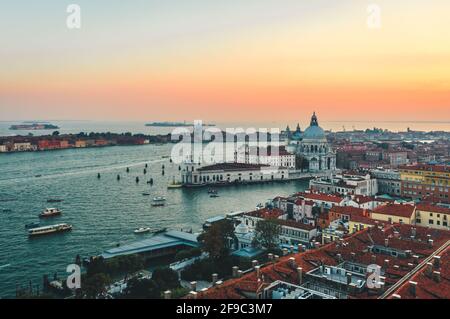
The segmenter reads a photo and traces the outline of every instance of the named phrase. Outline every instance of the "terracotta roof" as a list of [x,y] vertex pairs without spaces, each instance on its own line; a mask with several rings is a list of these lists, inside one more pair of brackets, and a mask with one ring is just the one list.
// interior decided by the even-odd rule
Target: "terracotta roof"
[[296,194],[297,196],[302,197],[306,199],[324,201],[338,203],[342,202],[343,200],[343,198],[339,196],[320,193],[305,193],[301,192]]
[[308,224],[301,223],[293,220],[283,220],[281,219],[277,221],[282,225],[294,228],[296,228],[309,231],[315,229],[316,227],[312,225]]
[[[377,227],[363,230],[343,239],[343,242],[334,242],[316,249],[297,254],[281,257],[279,261],[261,266],[259,279],[254,270],[242,277],[225,281],[220,287],[208,289],[207,291],[198,293],[198,298],[212,299],[219,298],[240,299],[244,297],[244,292],[255,293],[261,290],[274,281],[279,280],[295,284],[299,283],[296,267],[302,267],[304,273],[323,265],[335,266],[340,263],[338,257],[339,253],[342,259],[365,265],[373,264],[384,265],[386,289],[391,286],[412,270],[415,261],[413,256],[417,254],[419,263],[450,239],[450,231],[437,230],[407,225],[392,225],[379,223]],[[442,284],[437,285],[431,281],[423,285],[429,292],[427,296],[437,298],[441,296],[447,298],[450,291],[448,284],[449,272],[448,256],[441,261],[445,269],[441,270]],[[374,244],[385,244],[385,238],[389,238],[389,246],[405,250],[411,250],[411,254],[402,258],[373,253],[367,248]],[[375,298],[379,295],[371,293],[368,289],[354,295],[350,298]],[[435,243],[432,247],[425,242],[429,234]],[[410,233],[414,227],[416,233],[415,239],[411,239]],[[295,258],[295,266],[290,265],[289,258]],[[385,266],[384,261],[389,258],[389,263]]]
[[439,172],[443,172],[447,173],[450,172],[450,165],[434,165],[422,164],[418,164],[416,165],[410,165],[400,166],[399,169],[408,170],[424,171]]
[[411,205],[405,204],[389,204],[377,207],[374,211],[376,213],[387,215],[397,216],[400,217],[411,218],[415,210],[415,207]]
[[428,203],[421,203],[416,206],[416,208],[417,210],[429,212],[445,214],[450,214],[450,209],[440,206],[435,205]]
[[263,208],[258,210],[246,213],[245,215],[259,218],[266,219],[277,219],[281,216],[286,214],[285,212],[280,209],[276,208],[271,209],[265,208]]
[[[398,289],[393,293],[401,296],[402,299],[450,299],[450,248],[447,248],[444,252],[440,254],[440,267],[433,267],[433,271],[440,271],[441,281],[437,282],[431,275],[427,273],[427,266],[425,266],[416,274],[407,281]],[[417,283],[415,296],[411,293],[409,280]],[[392,298],[391,294],[390,298]]]
[[353,216],[357,215],[360,216],[370,216],[370,211],[366,209],[354,207],[352,206],[335,206],[331,208],[330,207],[330,212],[332,212],[345,215]]

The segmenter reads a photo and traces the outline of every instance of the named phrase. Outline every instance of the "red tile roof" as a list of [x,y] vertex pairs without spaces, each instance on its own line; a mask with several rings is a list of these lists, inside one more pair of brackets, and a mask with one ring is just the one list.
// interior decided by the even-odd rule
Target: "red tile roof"
[[343,200],[343,198],[339,196],[320,193],[306,193],[300,192],[302,193],[297,193],[296,195],[303,198],[311,200],[332,202],[337,204],[342,202]]
[[[402,299],[450,299],[450,247],[440,254],[441,259],[439,268],[433,266],[433,271],[437,271],[440,272],[441,280],[440,282],[436,282],[431,275],[427,274],[427,266],[425,266],[417,273],[396,290],[393,294],[400,295]],[[411,294],[409,281],[417,282],[416,291],[416,295]],[[392,298],[391,294],[390,298]]]
[[263,208],[258,210],[246,213],[245,215],[265,219],[277,219],[283,215],[287,214],[286,213],[280,209],[276,208],[271,209],[265,208]]
[[[379,222],[379,226],[363,230],[346,238],[341,242],[334,242],[314,250],[310,250],[299,254],[292,254],[281,258],[278,262],[269,263],[261,267],[260,271],[261,277],[257,278],[255,271],[245,274],[243,277],[226,281],[220,287],[212,288],[198,294],[198,298],[213,299],[219,298],[240,299],[245,297],[244,292],[255,293],[260,291],[269,284],[277,280],[298,284],[298,278],[296,267],[302,267],[304,273],[316,268],[322,264],[326,265],[335,266],[340,263],[338,257],[340,253],[342,260],[352,260],[357,263],[367,265],[372,264],[384,265],[385,273],[386,288],[391,286],[412,270],[415,261],[413,255],[417,254],[419,263],[450,239],[450,231],[437,230],[420,227],[414,227],[410,225],[383,225]],[[388,246],[399,249],[411,250],[411,254],[406,257],[399,258],[382,254],[374,254],[367,248],[374,244],[385,245],[385,238],[389,238]],[[442,281],[447,283],[437,286],[431,282],[424,286],[430,291],[435,292],[429,296],[444,296],[448,298],[449,289],[448,284],[448,257],[442,259],[445,270],[442,271]],[[365,289],[363,292],[354,294],[350,298],[375,298],[379,296]],[[427,235],[431,235],[434,244],[432,248],[426,243]],[[411,239],[410,235],[413,227],[417,233],[415,239]],[[289,261],[290,256],[295,258],[294,268]],[[384,261],[389,258],[389,263],[385,266]]]
[[439,206],[429,203],[421,203],[416,206],[416,208],[417,210],[429,212],[445,214],[450,214],[450,209],[445,207]]
[[373,211],[380,214],[396,216],[400,217],[411,218],[416,208],[412,205],[406,204],[386,204],[388,205],[379,206]]

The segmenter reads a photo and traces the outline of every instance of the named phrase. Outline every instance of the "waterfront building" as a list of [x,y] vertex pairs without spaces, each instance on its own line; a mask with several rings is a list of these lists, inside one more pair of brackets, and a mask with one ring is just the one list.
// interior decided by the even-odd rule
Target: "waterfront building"
[[88,145],[86,145],[86,141],[84,140],[76,140],[75,143],[75,147],[78,148],[84,148]]
[[418,164],[417,165],[403,166],[399,168],[401,181],[402,192],[402,196],[418,200],[427,199],[436,202],[450,203],[450,165],[440,165]]
[[382,194],[386,194],[394,196],[402,196],[401,187],[401,182],[400,173],[398,170],[386,169],[375,169],[370,171],[370,175],[377,180],[378,188],[378,193]]
[[344,173],[346,174],[333,174],[329,176],[316,178],[310,181],[310,189],[316,192],[327,193],[335,193],[343,195],[357,195],[372,196],[378,194],[378,189],[377,180],[373,178],[368,174]]
[[0,153],[5,152],[7,152],[7,148],[6,145],[0,145]]
[[284,146],[280,146],[276,151],[274,146],[270,146],[266,148],[257,147],[253,147],[245,146],[245,152],[235,152],[235,163],[256,164],[260,164],[275,167],[295,169],[296,165],[296,158],[295,154],[290,153],[286,150]]
[[285,168],[275,168],[267,165],[255,164],[233,163],[223,163],[204,166],[190,162],[184,164],[181,172],[182,178],[182,183],[186,186],[193,186],[212,185],[219,184],[223,185],[230,184],[253,183],[289,180],[289,170]]
[[14,145],[13,150],[16,151],[30,151],[34,149],[31,143],[29,142],[15,142]]
[[310,125],[302,134],[300,131],[300,127],[298,126],[297,131],[293,133],[288,143],[288,150],[297,155],[302,160],[302,169],[305,168],[310,172],[315,172],[332,171],[336,169],[336,154],[331,148],[327,140],[325,132],[319,125],[316,114],[314,113],[311,119]]

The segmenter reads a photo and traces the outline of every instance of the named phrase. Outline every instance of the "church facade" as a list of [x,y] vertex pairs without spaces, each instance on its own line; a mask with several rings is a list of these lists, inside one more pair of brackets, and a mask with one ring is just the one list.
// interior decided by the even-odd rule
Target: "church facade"
[[311,172],[317,172],[332,171],[336,169],[336,155],[329,145],[326,136],[325,131],[319,126],[316,114],[314,113],[311,119],[310,126],[302,133],[298,124],[296,131],[291,134],[288,130],[288,150],[296,155],[303,168]]

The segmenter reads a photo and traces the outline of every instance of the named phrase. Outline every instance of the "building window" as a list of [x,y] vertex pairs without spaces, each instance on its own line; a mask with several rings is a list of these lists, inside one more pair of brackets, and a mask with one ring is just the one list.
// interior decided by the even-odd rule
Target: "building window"
[[431,225],[435,223],[434,222],[431,218],[429,221],[430,226]]

